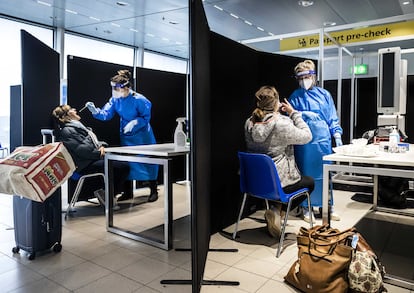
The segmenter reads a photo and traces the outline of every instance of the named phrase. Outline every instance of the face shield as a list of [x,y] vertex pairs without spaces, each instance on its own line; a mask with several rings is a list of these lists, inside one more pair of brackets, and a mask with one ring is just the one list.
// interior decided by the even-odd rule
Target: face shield
[[112,88],[112,96],[116,98],[119,98],[124,96],[124,92],[123,89],[129,85],[129,81],[127,81],[124,83],[116,83],[112,81],[111,80],[110,84]]
[[127,81],[124,83],[118,83],[111,81],[110,84],[113,90],[117,90],[122,89],[125,87],[129,85],[129,81]]

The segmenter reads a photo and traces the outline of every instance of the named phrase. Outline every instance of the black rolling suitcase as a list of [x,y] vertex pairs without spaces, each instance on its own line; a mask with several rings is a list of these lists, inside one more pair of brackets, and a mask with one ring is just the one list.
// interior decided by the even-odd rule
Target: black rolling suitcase
[[62,227],[61,189],[59,188],[48,198],[43,202],[38,202],[19,196],[14,195],[13,200],[14,227],[16,247],[12,249],[13,253],[18,253],[20,249],[28,252],[28,260],[34,260],[36,253],[51,249],[55,252],[60,252],[62,247],[61,243]]

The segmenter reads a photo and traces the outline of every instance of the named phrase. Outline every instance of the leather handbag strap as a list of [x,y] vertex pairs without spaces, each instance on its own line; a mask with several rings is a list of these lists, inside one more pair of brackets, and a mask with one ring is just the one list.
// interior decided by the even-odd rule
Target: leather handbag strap
[[308,234],[309,242],[309,250],[312,250],[312,254],[322,257],[332,254],[335,250],[339,244],[345,244],[345,240],[351,236],[355,233],[355,228],[350,228],[343,231],[336,230],[320,232],[324,228],[317,228],[312,231]]

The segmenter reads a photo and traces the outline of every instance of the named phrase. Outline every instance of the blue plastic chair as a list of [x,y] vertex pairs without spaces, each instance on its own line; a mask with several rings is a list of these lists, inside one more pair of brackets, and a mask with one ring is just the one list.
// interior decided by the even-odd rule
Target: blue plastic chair
[[[282,189],[279,176],[275,165],[271,157],[265,154],[238,152],[238,154],[240,165],[240,191],[244,194],[238,218],[236,223],[234,232],[232,238],[235,239],[238,229],[238,225],[242,215],[246,200],[248,195],[264,199],[266,203],[266,208],[269,209],[269,205],[268,201],[277,201],[287,205],[287,209],[283,223],[276,257],[279,257],[283,246],[283,242],[285,234],[285,229],[293,200],[306,193],[309,207],[311,206],[309,191],[307,188],[303,188],[287,195]],[[310,221],[310,227],[313,226],[312,221]]]

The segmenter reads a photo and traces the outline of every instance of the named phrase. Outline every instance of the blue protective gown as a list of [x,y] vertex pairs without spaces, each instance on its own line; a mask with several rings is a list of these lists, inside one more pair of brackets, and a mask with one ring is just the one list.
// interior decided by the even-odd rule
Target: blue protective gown
[[[335,132],[339,132],[342,136],[342,129],[340,125],[335,106],[332,97],[328,91],[322,88],[315,86],[308,90],[301,88],[294,91],[289,98],[289,101],[296,110],[303,112],[303,118],[310,128],[313,136],[312,141],[305,145],[295,146],[295,155],[298,166],[303,175],[314,177],[315,183],[315,188],[311,195],[311,202],[313,207],[322,207],[322,201],[323,162],[322,157],[332,153],[332,149],[331,138]],[[307,201],[302,204],[307,207]],[[331,198],[331,205],[334,203]]]
[[[135,92],[131,91],[127,97],[117,98],[112,97],[101,109],[97,108],[98,112],[92,116],[95,118],[104,121],[112,119],[115,114],[120,115],[120,141],[122,146],[128,146],[154,144],[156,143],[155,137],[150,123],[152,103],[144,96]],[[130,171],[128,179],[141,181],[156,180],[158,176],[158,165],[138,163],[130,163]],[[133,127],[132,131],[124,134],[123,130],[127,123],[137,118],[138,123]]]

